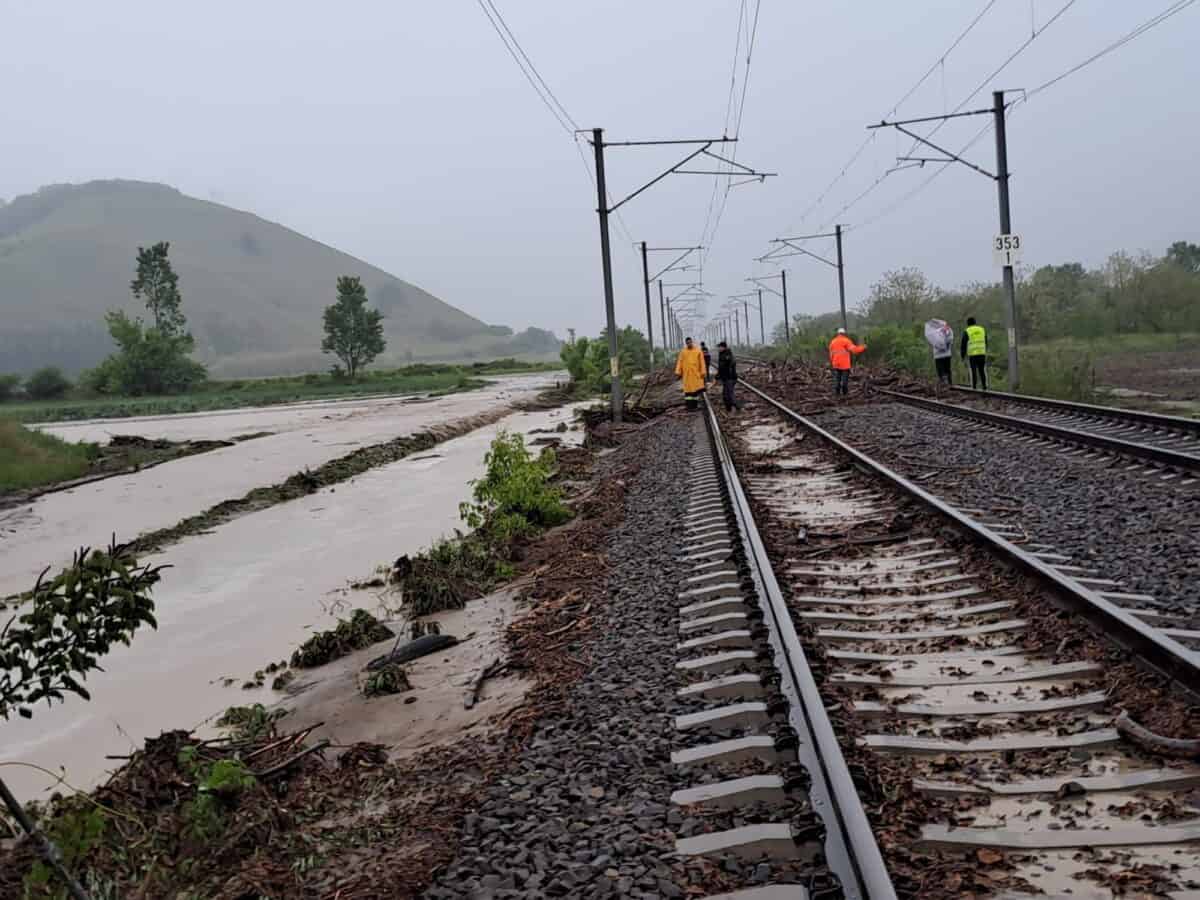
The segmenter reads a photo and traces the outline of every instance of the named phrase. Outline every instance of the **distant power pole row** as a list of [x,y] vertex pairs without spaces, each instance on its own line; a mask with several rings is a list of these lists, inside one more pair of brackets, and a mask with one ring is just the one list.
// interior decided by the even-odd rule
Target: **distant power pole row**
[[[590,140],[594,150],[603,277],[612,384],[611,393],[611,406],[613,422],[621,422],[623,401],[620,377],[619,345],[614,303],[611,253],[608,218],[625,204],[668,176],[674,174],[719,175],[730,174],[736,168],[738,173],[762,180],[776,173],[761,173],[709,150],[715,144],[735,143],[737,138],[728,138],[611,142],[604,142],[602,128],[593,128]],[[616,203],[610,202],[605,175],[605,148],[653,146],[664,145],[702,145],[683,159]],[[688,169],[684,168],[689,162],[703,156],[731,166],[728,171]],[[643,243],[643,273],[644,277],[648,336],[652,330],[652,320],[649,290],[650,279],[645,254],[648,250]]]

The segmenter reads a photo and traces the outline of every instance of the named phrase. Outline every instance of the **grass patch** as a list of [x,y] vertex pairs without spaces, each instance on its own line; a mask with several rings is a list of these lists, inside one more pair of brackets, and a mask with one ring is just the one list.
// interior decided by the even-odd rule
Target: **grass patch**
[[296,668],[311,668],[322,665],[370,645],[393,638],[395,634],[365,610],[358,609],[348,620],[339,620],[335,628],[317,633],[302,644],[291,656],[291,665]]
[[29,430],[14,422],[0,419],[0,492],[11,490],[31,488],[80,477],[88,472],[93,460],[99,456],[99,450],[95,444],[69,443],[51,435]]
[[409,373],[402,370],[352,381],[338,379],[325,375],[206,383],[195,391],[178,395],[135,397],[72,397],[55,401],[8,403],[0,407],[0,415],[26,423],[176,414],[266,406],[325,399],[349,398],[377,394],[449,393],[481,387],[486,383],[456,366],[447,371],[423,373]]
[[86,396],[77,391],[63,399],[50,401],[6,402],[0,405],[0,416],[27,423],[190,413],[382,394],[449,393],[478,388],[487,383],[480,379],[485,376],[559,370],[562,365],[549,363],[529,363],[510,358],[466,365],[436,364],[416,364],[389,370],[368,371],[353,380],[315,373],[300,376],[207,381],[185,394],[140,397]]

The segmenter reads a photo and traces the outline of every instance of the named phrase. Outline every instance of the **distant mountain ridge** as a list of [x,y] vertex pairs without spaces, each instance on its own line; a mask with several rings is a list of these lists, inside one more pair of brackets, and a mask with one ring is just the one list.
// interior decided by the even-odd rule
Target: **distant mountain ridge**
[[97,364],[112,349],[102,318],[110,307],[143,313],[129,291],[137,246],[167,240],[184,299],[184,311],[196,340],[197,355],[217,376],[286,374],[327,369],[333,360],[320,353],[322,309],[333,302],[336,276],[361,276],[372,304],[384,312],[388,349],[381,364],[428,360],[470,360],[512,355],[542,358],[557,352],[558,342],[551,333],[532,328],[515,336],[506,326],[489,326],[416,286],[342,252],[254,214],[185,195],[172,187],[150,182],[111,180],[74,185],[53,185],[0,204],[0,372],[27,372],[44,365],[58,365],[73,373]]

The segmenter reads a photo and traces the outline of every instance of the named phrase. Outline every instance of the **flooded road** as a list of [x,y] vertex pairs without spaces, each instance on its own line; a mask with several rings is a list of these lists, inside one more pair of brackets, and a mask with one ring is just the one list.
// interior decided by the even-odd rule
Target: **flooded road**
[[[571,421],[573,410],[566,408],[545,412],[512,414],[498,423],[297,500],[252,513],[185,540],[144,561],[171,564],[155,594],[159,630],[138,632],[131,647],[118,647],[103,660],[106,671],[93,674],[86,683],[94,698],[36,710],[34,719],[0,723],[0,761],[27,761],[56,771],[62,766],[67,782],[82,789],[94,785],[115,762],[104,760],[105,754],[128,754],[148,736],[173,728],[191,729],[235,704],[270,703],[282,696],[268,689],[242,690],[240,684],[268,663],[286,658],[300,642],[355,606],[376,607],[374,591],[348,591],[348,581],[368,576],[376,566],[421,549],[459,524],[458,503],[469,496],[468,480],[481,475],[486,447],[500,428],[523,432]],[[28,769],[6,766],[3,776],[20,799],[35,799],[53,784],[53,779]],[[456,404],[451,412],[426,408],[426,416],[459,417],[469,409]],[[221,686],[222,675],[237,679],[232,687]],[[171,471],[175,462],[144,474]],[[463,403],[468,394],[444,399]],[[399,432],[393,421],[388,438]]]
[[41,570],[48,565],[55,571],[67,563],[75,548],[107,544],[114,532],[119,540],[129,540],[143,532],[166,527],[228,499],[239,497],[254,488],[272,485],[305,468],[313,468],[363,447],[528,398],[555,382],[555,373],[502,377],[480,389],[419,402],[410,397],[306,403],[283,407],[45,425],[43,429],[71,441],[107,441],[113,434],[139,434],[148,438],[189,439],[227,439],[240,434],[269,431],[273,434],[171,462],[137,474],[115,477],[40,498],[32,504],[0,512],[0,597],[28,590]]

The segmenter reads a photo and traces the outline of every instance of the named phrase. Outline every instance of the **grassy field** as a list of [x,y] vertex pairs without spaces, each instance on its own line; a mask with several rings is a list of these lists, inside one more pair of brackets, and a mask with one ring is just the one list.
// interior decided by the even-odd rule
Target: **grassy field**
[[16,422],[0,419],[0,492],[23,489],[76,478],[86,474],[99,449],[93,444],[72,444],[55,437],[26,429]]
[[79,396],[44,402],[12,402],[0,405],[0,418],[29,423],[200,412],[379,394],[446,393],[472,389],[482,385],[481,376],[555,370],[560,366],[549,364],[523,363],[512,359],[464,366],[418,364],[392,370],[369,371],[353,382],[328,375],[309,374],[305,376],[208,382],[198,390],[180,395],[139,397]]

